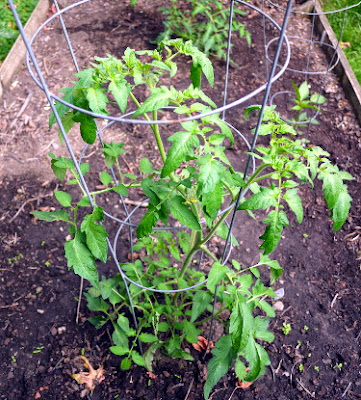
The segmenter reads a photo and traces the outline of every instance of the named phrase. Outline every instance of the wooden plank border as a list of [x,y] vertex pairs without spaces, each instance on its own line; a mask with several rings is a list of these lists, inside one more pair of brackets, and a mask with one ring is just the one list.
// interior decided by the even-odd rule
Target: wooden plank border
[[[25,57],[26,51],[25,45],[21,36],[19,35],[0,68],[0,99],[2,98],[3,92],[11,83],[14,75],[21,67]],[[24,28],[27,35],[30,39],[40,25],[45,20],[49,7],[49,0],[39,0],[39,2],[33,11]]]
[[[315,22],[316,27],[322,38],[324,37],[324,42],[331,45],[335,48],[337,48],[340,57],[340,61],[334,69],[338,76],[346,94],[354,109],[356,115],[361,125],[361,87],[342,49],[338,44],[338,41],[333,30],[324,14],[316,15]],[[314,12],[318,13],[322,13],[322,8],[318,0],[316,0]],[[333,50],[327,46],[325,46],[331,58],[333,54]]]

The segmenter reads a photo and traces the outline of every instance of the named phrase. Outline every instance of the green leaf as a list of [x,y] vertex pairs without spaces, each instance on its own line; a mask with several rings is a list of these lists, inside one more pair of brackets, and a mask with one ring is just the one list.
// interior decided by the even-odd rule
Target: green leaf
[[56,198],[61,205],[65,207],[71,207],[71,203],[72,199],[71,195],[63,191],[54,191],[54,194]]
[[[60,92],[64,93],[64,95],[61,99],[65,101],[72,104],[74,100],[73,99],[74,87],[71,87],[67,88],[63,88],[59,90]],[[66,106],[59,102],[55,102],[55,108],[61,119],[65,116],[64,115],[71,109],[67,106]],[[49,118],[49,129],[56,121],[56,119],[54,113],[52,112]]]
[[[216,232],[218,236],[222,237],[221,238],[226,240],[228,235],[229,230],[228,226],[224,223],[218,227]],[[239,244],[236,238],[232,232],[231,237],[233,246],[239,246]]]
[[148,371],[152,371],[152,366],[156,350],[163,345],[161,344],[163,343],[153,343],[147,350],[143,355],[144,360],[145,362],[145,366]]
[[127,334],[128,333],[130,328],[129,325],[129,319],[123,315],[119,315],[117,321],[118,326]]
[[106,171],[102,171],[100,175],[100,180],[103,185],[107,185],[110,184],[113,180],[112,176],[108,173]]
[[158,326],[158,331],[161,332],[166,332],[170,329],[170,325],[166,322],[160,322]]
[[96,124],[94,120],[90,115],[78,112],[78,113],[74,114],[74,121],[80,123],[80,129],[81,135],[84,141],[89,144],[93,144],[95,142],[96,136],[97,128]]
[[[65,114],[61,119],[65,132],[68,133],[71,129],[73,126],[75,122],[73,118],[74,117],[74,113],[73,112],[69,112]],[[59,137],[63,140],[62,136],[60,136],[60,128],[59,130]]]
[[198,181],[201,186],[201,193],[208,193],[212,192],[220,181],[222,176],[222,172],[225,171],[225,168],[218,160],[214,159],[210,156],[206,156],[198,160],[198,163],[201,165],[199,173]]
[[216,346],[212,351],[213,357],[210,361],[208,365],[208,377],[206,382],[204,386],[204,396],[206,400],[208,399],[210,393],[213,388],[218,382],[228,371],[236,355],[232,348],[232,340],[230,334],[222,337],[217,341]]
[[201,227],[197,218],[194,214],[192,210],[184,202],[183,197],[177,195],[169,199],[170,209],[173,217],[181,223],[192,229],[192,230],[201,231]]
[[308,98],[310,94],[307,81],[305,81],[299,86],[298,91],[299,89],[299,96],[300,96],[299,100],[302,101],[307,99]]
[[153,167],[150,161],[146,158],[142,158],[140,161],[139,166],[140,171],[145,174],[153,173]]
[[177,168],[178,168],[180,164],[186,160],[186,156],[193,154],[193,148],[199,146],[199,140],[197,136],[191,132],[187,131],[183,131],[173,134],[168,140],[173,143],[168,152],[166,160],[161,173],[161,177],[163,178],[167,176]]
[[324,104],[327,100],[325,97],[318,93],[313,93],[310,98],[310,102],[317,104],[321,104],[320,105]]
[[120,356],[122,356],[129,353],[129,349],[128,347],[118,346],[112,346],[108,349],[114,354]]
[[136,229],[137,234],[137,238],[140,238],[145,237],[150,235],[158,220],[159,220],[159,216],[155,209],[150,209],[143,217]]
[[247,374],[247,370],[245,364],[239,359],[237,359],[235,365],[235,371],[237,378],[241,381],[243,381],[245,378]]
[[224,193],[223,189],[223,185],[221,182],[214,188],[213,192],[205,193],[202,194],[202,204],[203,208],[206,213],[211,219],[212,220],[216,219],[216,218],[223,203]]
[[271,284],[275,283],[277,280],[281,275],[283,271],[283,269],[279,264],[277,260],[271,260],[268,255],[262,254],[261,253],[259,264],[262,265],[266,265],[270,267],[271,279]]
[[190,78],[192,83],[195,88],[201,88],[202,80],[202,69],[200,65],[192,63],[192,65],[190,71]]
[[223,279],[229,271],[228,267],[218,262],[214,262],[209,273],[208,277],[207,286],[208,290],[212,293],[214,293],[216,285],[223,280]]
[[212,295],[207,292],[203,291],[199,291],[194,295],[192,304],[191,317],[190,322],[194,322],[205,310],[212,300]]
[[286,215],[284,211],[280,211],[272,210],[268,215],[264,221],[264,223],[268,224],[266,228],[265,233],[259,238],[264,241],[260,247],[260,249],[264,250],[264,254],[269,254],[273,252],[277,246],[281,238],[282,231],[284,226],[288,226],[289,222]]
[[131,355],[133,362],[138,365],[144,367],[146,366],[144,358],[137,352],[134,350],[132,350]]
[[264,300],[260,301],[258,301],[257,304],[267,315],[267,316],[271,317],[275,317],[275,312],[273,308],[269,303]]
[[126,197],[127,195],[128,197],[128,190],[126,186],[122,184],[120,184],[112,188],[113,191],[121,195]]
[[239,301],[238,295],[234,304],[230,318],[230,323],[229,332],[232,338],[232,342],[234,350],[238,352],[242,351],[245,347],[247,343],[251,329],[253,328],[253,317],[251,312],[247,305],[244,301],[242,302]]
[[146,343],[150,343],[157,342],[158,340],[157,336],[154,335],[149,333],[142,333],[139,335],[139,339],[143,342]]
[[283,197],[283,198],[287,203],[292,211],[295,213],[298,223],[301,223],[303,219],[303,212],[302,201],[300,197],[297,193],[297,189],[290,189],[288,190],[287,190]]
[[185,335],[186,340],[190,343],[197,343],[198,341],[198,336],[200,335],[201,331],[202,330],[198,329],[191,323],[187,320],[185,319],[183,322],[183,331]]
[[82,242],[80,233],[77,231],[75,238],[65,243],[65,256],[67,260],[68,268],[73,268],[75,273],[80,276],[87,280],[94,285],[97,286],[99,281],[97,267],[95,263],[94,258],[92,254],[84,243]]
[[147,98],[134,114],[133,117],[134,118],[140,115],[142,115],[148,112],[159,110],[161,108],[169,106],[170,101],[173,96],[173,92],[165,86],[159,88],[155,88],[151,90],[151,96]]
[[268,342],[272,342],[275,338],[274,334],[272,332],[268,331],[269,319],[267,318],[255,317],[254,322],[253,332],[254,337]]
[[96,223],[96,221],[102,221],[104,217],[103,211],[100,207],[96,207],[93,214],[86,215],[81,225],[81,231],[86,233],[86,243],[89,249],[96,258],[106,263],[107,257],[108,246],[106,239],[108,235],[104,226]]
[[249,368],[250,370],[245,379],[247,381],[254,381],[264,374],[265,370],[265,366],[270,364],[269,356],[262,346],[255,342],[254,338],[250,336],[246,347],[243,354],[249,363]]
[[112,340],[116,346],[128,347],[128,338],[121,328],[120,329],[119,325],[115,324],[114,326],[114,330],[112,336]]
[[265,209],[272,206],[276,206],[277,202],[277,197],[279,193],[278,188],[272,189],[265,187],[259,187],[260,191],[249,198],[238,207],[239,210],[252,210]]
[[124,114],[126,110],[127,106],[128,98],[131,91],[131,86],[124,80],[122,80],[121,83],[116,83],[115,81],[111,81],[109,85],[109,89],[110,91],[113,95],[122,113]]
[[332,210],[333,228],[336,231],[340,229],[346,220],[350,209],[351,205],[352,198],[351,197],[348,193],[346,184],[345,186],[344,184],[342,189]]
[[104,301],[101,297],[94,297],[88,293],[86,293],[84,294],[87,300],[87,306],[90,311],[100,311],[106,313],[110,307],[108,303]]
[[102,88],[91,87],[86,89],[86,97],[89,103],[89,106],[91,110],[95,113],[100,114],[108,114],[106,110],[106,106],[108,102],[107,96],[104,93],[106,90]]
[[48,222],[61,221],[70,222],[69,218],[69,214],[63,210],[57,210],[54,212],[48,212],[34,211],[30,213],[40,220]]
[[327,171],[321,175],[320,174],[320,178],[323,179],[323,185],[322,187],[324,192],[324,196],[328,207],[331,211],[335,205],[343,187],[343,182],[339,175],[335,173],[328,173]]
[[129,370],[131,366],[131,364],[132,364],[130,359],[129,358],[125,358],[121,361],[120,368],[123,370]]

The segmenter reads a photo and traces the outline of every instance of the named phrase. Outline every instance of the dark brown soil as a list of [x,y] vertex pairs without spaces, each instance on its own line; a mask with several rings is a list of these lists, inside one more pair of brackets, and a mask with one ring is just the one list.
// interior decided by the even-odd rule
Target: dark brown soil
[[[56,129],[48,132],[46,98],[28,76],[25,67],[15,78],[15,83],[5,95],[0,116],[0,141],[3,170],[0,175],[0,233],[1,251],[0,320],[0,400],[29,400],[36,399],[73,400],[81,398],[81,388],[69,375],[80,370],[76,356],[85,354],[95,368],[103,364],[107,377],[88,398],[94,399],[195,400],[202,399],[206,368],[200,357],[192,351],[197,361],[192,363],[164,358],[155,362],[156,380],[149,380],[143,368],[135,367],[126,372],[119,370],[119,359],[108,351],[111,341],[107,329],[98,331],[85,320],[91,315],[83,302],[79,324],[74,323],[79,292],[79,278],[67,269],[63,251],[64,238],[67,234],[61,223],[48,224],[35,221],[29,212],[40,207],[52,207],[56,203],[51,194],[58,183],[52,180],[46,155],[49,150],[66,156],[66,149],[58,145]],[[266,375],[246,390],[235,390],[236,377],[231,371],[215,388],[211,399],[282,400],[309,399],[335,400],[361,398],[361,316],[360,225],[361,192],[359,181],[361,171],[360,128],[342,89],[333,74],[309,80],[313,90],[326,92],[328,102],[319,118],[320,125],[311,127],[307,134],[312,143],[323,147],[337,164],[357,178],[348,185],[354,200],[349,218],[337,235],[332,230],[319,185],[302,191],[305,219],[301,226],[291,216],[291,225],[284,231],[284,238],[274,256],[286,270],[276,287],[284,287],[283,310],[278,311],[272,327],[277,339],[268,348],[272,363]],[[139,49],[147,48],[162,27],[154,2],[140,1],[135,10],[119,2],[92,1],[80,14],[74,12],[67,21],[80,65],[86,65],[94,55],[109,53],[119,56],[127,46]],[[264,82],[263,34],[260,28],[261,18],[252,13],[244,20],[252,34],[253,45],[249,48],[241,41],[236,40],[232,58],[240,67],[232,67],[230,77],[229,102],[239,98]],[[66,85],[74,71],[65,53],[58,24],[42,34],[35,47],[50,87],[54,90]],[[235,233],[242,246],[234,255],[246,264],[256,261],[258,241],[262,228],[260,223],[241,216],[236,225]],[[120,132],[126,132],[127,164],[130,169],[143,156],[153,157],[151,139],[146,130],[138,127],[121,127]],[[243,107],[227,112],[227,120],[241,130],[250,140],[252,124],[243,122]],[[216,88],[208,93],[221,105],[223,88],[224,62],[215,61]],[[310,25],[307,19],[293,19],[288,33],[307,34]],[[274,90],[291,90],[290,79],[300,83],[304,79],[288,72],[277,83]],[[304,47],[294,44],[293,66],[303,66]],[[328,63],[321,51],[314,51],[311,68],[322,68]],[[229,156],[244,162],[244,145],[237,144]],[[183,65],[176,84],[184,88],[188,65]],[[33,90],[28,107],[16,118],[29,92]],[[283,322],[291,324],[292,330],[287,336],[282,331]],[[77,151],[83,147],[73,133],[71,139]],[[282,13],[272,11],[272,15],[281,23]],[[110,130],[109,136],[119,135],[119,127]],[[249,104],[262,102],[262,95],[252,100]],[[277,34],[269,27],[266,33],[271,37]],[[285,112],[287,108],[282,99],[279,109]]]

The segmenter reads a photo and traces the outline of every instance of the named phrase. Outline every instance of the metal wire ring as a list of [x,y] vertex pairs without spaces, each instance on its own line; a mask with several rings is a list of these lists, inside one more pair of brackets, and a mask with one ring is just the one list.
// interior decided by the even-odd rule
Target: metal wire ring
[[[52,99],[74,110],[93,116],[93,117],[106,119],[111,121],[122,122],[132,124],[152,125],[171,124],[194,120],[198,119],[228,110],[249,100],[267,88],[267,82],[252,92],[235,101],[211,111],[182,119],[170,120],[153,120],[131,119],[127,119],[123,116],[117,117],[95,113],[91,111],[83,109],[61,99],[50,91],[49,94]],[[60,10],[47,19],[35,32],[30,41],[30,47],[39,34],[43,32],[43,27],[60,15],[76,7],[93,0],[82,0]],[[279,79],[286,70],[289,63],[291,54],[290,45],[286,35],[284,36],[287,52],[286,61],[277,74],[272,78],[272,83]],[[281,31],[281,28],[274,19],[267,15],[265,12],[250,4],[241,0],[236,1],[254,10],[262,15],[270,21],[275,26],[277,30]],[[36,84],[43,90],[45,90],[35,75],[30,64],[30,58],[27,52],[26,62],[29,73]]]

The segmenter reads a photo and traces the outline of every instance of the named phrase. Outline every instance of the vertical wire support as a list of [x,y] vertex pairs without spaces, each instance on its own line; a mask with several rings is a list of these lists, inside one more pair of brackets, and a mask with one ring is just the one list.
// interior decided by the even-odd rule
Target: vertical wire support
[[[289,0],[287,6],[284,17],[283,23],[278,42],[267,85],[258,118],[253,139],[251,146],[250,153],[253,153],[258,137],[259,131],[263,118],[264,112],[266,107],[272,84],[272,79],[276,70],[280,54],[292,7],[292,0]],[[234,208],[222,256],[222,264],[226,258],[226,250],[232,234],[232,229],[234,224],[237,211],[243,191],[243,188],[240,188]],[[207,348],[204,354],[203,359],[204,359],[209,349],[210,341],[212,336],[215,312],[215,308],[217,300],[217,295],[218,285],[216,285],[212,308],[212,314],[210,328],[208,337]],[[252,156],[249,154],[244,173],[244,179],[246,179]]]
[[[262,15],[263,25],[263,31],[264,49],[265,54],[266,56],[267,42],[266,23],[266,19],[265,14]],[[269,68],[267,60],[265,63],[265,73],[266,79],[269,75]],[[264,13],[265,8],[265,0],[262,0],[262,10]]]
[[[227,103],[228,91],[228,82],[229,70],[230,58],[231,46],[232,30],[234,11],[234,1],[236,0],[231,0],[230,9],[229,20],[228,31],[227,52],[226,61],[225,82],[224,91],[223,105],[224,107]],[[224,110],[222,114],[222,119],[225,120],[226,110]]]
[[[63,15],[59,13],[59,17],[62,28],[67,44],[69,50],[75,67],[77,72],[79,72],[80,71],[72,45],[70,39],[67,29],[64,22]],[[53,0],[53,2],[56,8],[57,12],[60,12],[60,8],[58,3],[57,0]]]
[[[93,209],[94,209],[95,205],[78,163],[66,133],[60,117],[54,105],[53,100],[38,63],[35,55],[30,44],[23,27],[12,0],[8,0],[10,8],[13,14],[21,35],[37,74],[43,90],[47,98],[56,120],[67,148],[80,179],[80,182],[88,198]],[[125,285],[131,308],[134,322],[136,329],[138,329],[138,324],[137,322],[133,304],[126,279],[121,274]],[[114,259],[114,253],[110,246],[110,249]],[[109,238],[107,238],[108,247],[110,245]]]

